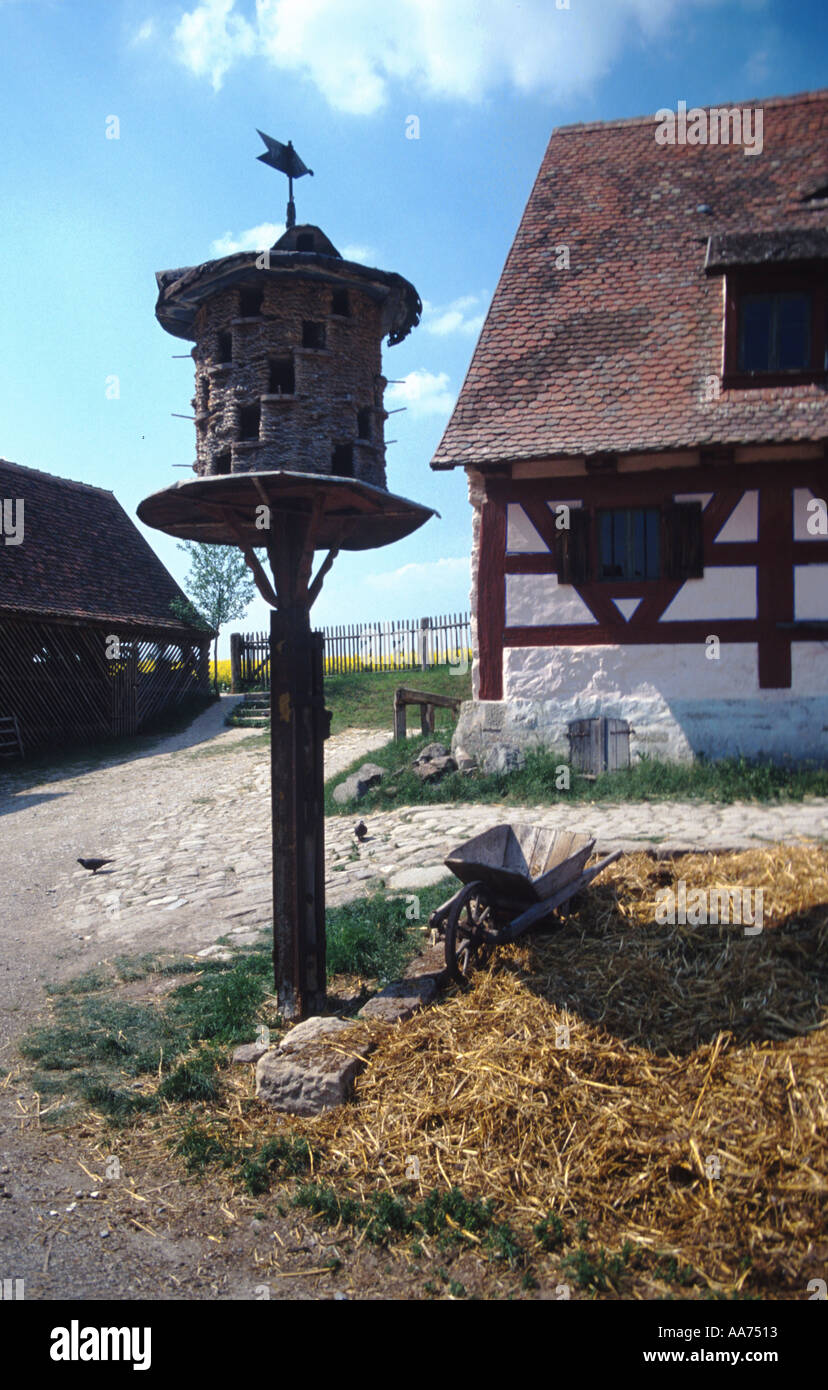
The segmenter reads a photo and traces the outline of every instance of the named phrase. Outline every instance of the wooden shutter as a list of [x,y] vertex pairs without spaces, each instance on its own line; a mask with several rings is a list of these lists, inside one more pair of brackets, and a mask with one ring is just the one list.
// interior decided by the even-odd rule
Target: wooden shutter
[[575,584],[588,581],[591,577],[589,549],[590,515],[586,508],[569,508],[569,529],[563,529],[558,533],[559,551],[558,577],[561,584]]
[[704,577],[703,554],[702,507],[700,502],[692,501],[670,504],[664,507],[662,529],[663,577],[672,580],[684,580]]

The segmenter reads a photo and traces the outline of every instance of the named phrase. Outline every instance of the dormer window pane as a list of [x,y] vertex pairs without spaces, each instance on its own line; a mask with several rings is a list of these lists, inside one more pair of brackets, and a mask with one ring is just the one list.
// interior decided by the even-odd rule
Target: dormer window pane
[[741,302],[739,368],[746,372],[763,372],[807,370],[811,365],[811,296],[804,292],[746,295]]

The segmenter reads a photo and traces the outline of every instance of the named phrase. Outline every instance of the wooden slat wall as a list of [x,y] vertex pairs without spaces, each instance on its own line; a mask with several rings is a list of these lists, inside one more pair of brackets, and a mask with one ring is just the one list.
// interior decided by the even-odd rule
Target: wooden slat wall
[[[0,717],[16,715],[25,749],[138,732],[155,715],[189,695],[209,692],[207,640],[188,641],[160,632],[152,638],[116,626],[106,628],[80,624],[0,619]],[[107,640],[117,635],[121,649],[118,658],[107,658]]]

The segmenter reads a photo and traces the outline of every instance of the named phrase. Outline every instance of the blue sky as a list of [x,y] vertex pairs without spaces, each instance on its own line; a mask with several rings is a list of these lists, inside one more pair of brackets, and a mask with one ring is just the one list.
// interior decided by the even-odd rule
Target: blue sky
[[[470,519],[464,475],[432,474],[428,462],[445,425],[553,126],[643,114],[665,107],[746,100],[828,86],[828,5],[816,0],[415,0],[190,0],[0,0],[2,218],[0,230],[0,455],[29,466],[112,489],[131,517],[143,496],[185,477],[195,451],[190,405],[194,374],[186,344],[165,334],[154,318],[155,271],[271,243],[282,229],[286,180],[259,164],[257,127],[293,144],[316,175],[295,185],[299,220],[318,223],[344,255],[405,274],[427,305],[422,324],[403,344],[385,351],[385,374],[404,383],[387,391],[387,405],[408,407],[387,422],[389,487],[442,513],[414,536],[390,548],[339,558],[312,613],[317,625],[456,611],[468,607]],[[188,562],[170,538],[144,531],[179,582]],[[267,607],[257,598],[240,628],[265,627]],[[412,115],[419,120],[419,139],[406,138]]]

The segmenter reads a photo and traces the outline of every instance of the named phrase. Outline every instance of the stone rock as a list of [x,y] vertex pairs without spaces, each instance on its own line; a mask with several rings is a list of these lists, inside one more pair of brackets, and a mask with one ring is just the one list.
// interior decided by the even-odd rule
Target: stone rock
[[201,950],[196,953],[199,958],[207,958],[224,962],[233,960],[233,956],[232,952],[216,943]]
[[353,1028],[353,1023],[333,1016],[313,1016],[295,1025],[286,1035],[279,1044],[279,1051],[288,1053],[297,1051],[317,1042],[330,1039],[336,1035]]
[[343,805],[350,801],[361,799],[369,789],[379,784],[386,775],[386,769],[371,763],[365,763],[358,770],[336,786],[333,792],[333,799],[338,805]]
[[453,756],[457,765],[457,769],[462,773],[468,773],[476,770],[477,764],[476,759],[467,752],[460,744],[453,748]]
[[393,892],[397,891],[421,888],[432,886],[449,877],[449,871],[442,865],[428,865],[417,867],[410,867],[400,871],[391,878],[388,884],[388,889]]
[[345,1103],[350,1098],[356,1076],[365,1067],[365,1058],[371,1047],[370,1042],[354,1042],[348,1047],[344,1042],[336,1048],[323,1042],[313,1043],[294,1052],[270,1051],[259,1060],[256,1070],[256,1093],[259,1099],[278,1110],[298,1115],[312,1116]]
[[457,764],[451,756],[447,755],[434,758],[424,762],[418,761],[414,763],[413,770],[418,777],[425,782],[435,782],[441,780],[446,774],[457,770]]
[[266,1054],[269,1049],[268,1045],[255,1042],[248,1044],[240,1045],[235,1048],[232,1054],[232,1062],[241,1064],[244,1063],[252,1064],[256,1064],[262,1056]]
[[433,975],[425,975],[418,978],[405,979],[394,982],[369,1001],[359,1010],[358,1017],[392,1023],[406,1019],[433,1000],[437,992],[437,984]]
[[484,774],[491,775],[505,774],[520,770],[525,765],[525,754],[521,748],[514,744],[501,742],[495,744],[486,751],[483,757],[482,768]]
[[444,758],[449,755],[450,750],[440,743],[434,742],[424,747],[413,762],[418,763],[427,762],[435,759]]

